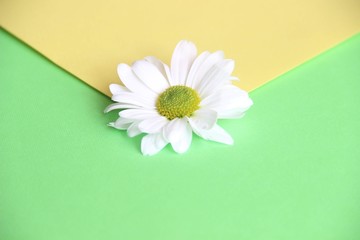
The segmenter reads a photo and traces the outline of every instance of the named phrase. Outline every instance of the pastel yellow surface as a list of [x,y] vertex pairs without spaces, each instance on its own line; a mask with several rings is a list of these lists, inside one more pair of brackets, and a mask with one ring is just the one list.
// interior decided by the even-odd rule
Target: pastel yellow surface
[[219,1],[211,0],[198,1],[194,0],[153,0],[149,1],[129,0],[111,0],[107,1],[71,0],[0,0],[0,25],[30,45],[60,66],[102,92],[109,95],[108,84],[118,81],[116,67],[118,63],[129,63],[149,55],[154,55],[169,63],[172,51],[178,41],[182,39],[187,39],[195,42],[200,51],[207,50],[215,51],[220,49],[225,51],[226,57],[235,59],[237,65],[234,74],[241,79],[240,86],[247,90],[252,90],[279,75],[356,33],[360,30],[360,0],[286,0],[260,1],[226,0]]

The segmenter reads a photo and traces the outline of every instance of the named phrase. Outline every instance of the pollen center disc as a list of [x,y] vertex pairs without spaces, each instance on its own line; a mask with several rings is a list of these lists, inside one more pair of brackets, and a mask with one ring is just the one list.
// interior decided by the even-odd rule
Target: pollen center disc
[[186,116],[191,116],[199,107],[200,102],[200,98],[197,92],[193,89],[189,87],[185,86],[172,86],[167,89],[162,93],[159,96],[156,102],[156,108],[160,115],[164,116],[168,119],[171,120],[175,118],[182,118]]

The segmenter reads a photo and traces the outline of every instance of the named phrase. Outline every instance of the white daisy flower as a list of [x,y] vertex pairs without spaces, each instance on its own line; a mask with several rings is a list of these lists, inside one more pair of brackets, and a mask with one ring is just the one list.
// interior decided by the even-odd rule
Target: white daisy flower
[[116,109],[124,109],[118,113],[120,117],[114,122],[108,124],[109,126],[123,130],[127,130],[128,136],[133,137],[143,133],[147,134],[142,138],[141,150],[144,155],[152,155],[157,153],[170,143],[175,152],[180,153],[186,152],[191,144],[193,132],[202,138],[226,144],[233,144],[233,139],[226,131],[217,124],[218,119],[240,118],[253,103],[246,92],[233,85],[230,81],[238,79],[231,76],[234,68],[234,61],[230,59],[225,59],[222,51],[211,53],[206,51],[197,56],[197,49],[193,43],[183,40],[178,43],[172,56],[170,67],[154,57],[147,57],[143,60],[137,61],[130,66],[126,64],[119,64],[117,70],[120,78],[124,86],[116,84],[111,84],[110,89],[113,101],[118,102],[107,106],[105,113]]

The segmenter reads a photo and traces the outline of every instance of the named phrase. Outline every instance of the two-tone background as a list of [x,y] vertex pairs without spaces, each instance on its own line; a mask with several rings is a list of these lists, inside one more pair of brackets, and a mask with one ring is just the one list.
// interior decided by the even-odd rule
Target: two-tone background
[[[360,2],[355,0],[255,1],[160,1],[88,1],[0,0],[0,150],[0,239],[8,240],[75,239],[153,239],[159,240],[208,239],[274,239],[355,240],[360,238],[360,93]],[[128,63],[152,54],[168,63],[175,44],[182,39],[194,41],[200,51],[224,50],[227,57],[236,60],[235,75],[241,79],[239,86],[249,91],[254,104],[243,119],[219,122],[234,138],[235,146],[227,146],[195,138],[189,151],[181,156],[174,153],[169,146],[156,156],[144,158],[140,152],[140,137],[128,138],[124,132],[109,128],[105,125],[116,118],[116,113],[104,115],[102,110],[110,103],[108,85],[119,81],[115,71],[118,63]]]

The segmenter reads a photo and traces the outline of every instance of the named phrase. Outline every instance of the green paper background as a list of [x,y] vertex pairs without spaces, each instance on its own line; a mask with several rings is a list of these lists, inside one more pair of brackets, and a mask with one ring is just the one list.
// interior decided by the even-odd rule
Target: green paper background
[[360,34],[352,38],[251,93],[254,105],[243,119],[219,122],[235,138],[235,145],[231,147],[195,138],[190,151],[179,156],[168,147],[154,157],[143,157],[140,152],[140,137],[129,139],[124,132],[110,128],[105,125],[117,117],[116,113],[104,115],[102,111],[110,103],[109,99],[50,62],[1,29],[0,37],[0,240],[120,239],[124,240],[145,239],[150,240],[219,239],[280,240],[284,239],[349,240],[360,239],[360,93]]

